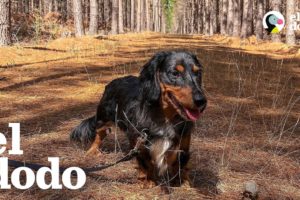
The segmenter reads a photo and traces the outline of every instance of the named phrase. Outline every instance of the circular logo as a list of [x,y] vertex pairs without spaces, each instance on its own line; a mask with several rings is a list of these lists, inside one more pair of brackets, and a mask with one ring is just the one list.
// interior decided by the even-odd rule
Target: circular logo
[[264,15],[263,22],[263,27],[270,33],[279,33],[283,28],[285,24],[285,20],[283,16],[280,12],[276,11],[270,11]]

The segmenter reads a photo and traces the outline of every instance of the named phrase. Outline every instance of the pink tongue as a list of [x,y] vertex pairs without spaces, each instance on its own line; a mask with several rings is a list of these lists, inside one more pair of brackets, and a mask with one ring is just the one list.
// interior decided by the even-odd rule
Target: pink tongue
[[201,113],[198,109],[195,109],[191,110],[193,109],[188,109],[184,108],[185,111],[187,115],[190,120],[195,121],[199,118]]

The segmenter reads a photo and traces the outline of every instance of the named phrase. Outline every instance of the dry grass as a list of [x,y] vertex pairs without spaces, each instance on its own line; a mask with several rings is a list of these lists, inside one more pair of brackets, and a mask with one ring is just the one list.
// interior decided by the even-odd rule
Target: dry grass
[[193,188],[173,188],[171,194],[163,194],[159,188],[143,189],[137,179],[134,161],[125,163],[98,173],[97,175],[88,179],[85,187],[78,191],[42,191],[35,187],[26,191],[10,190],[1,192],[1,199],[176,199],[240,199],[244,181],[255,180],[259,186],[261,199],[299,199],[300,195],[299,104],[300,84],[299,65],[300,57],[295,48],[280,44],[260,43],[250,38],[248,42],[231,38],[195,36],[181,36],[144,33],[93,38],[89,37],[78,39],[71,38],[59,39],[48,43],[32,46],[17,46],[0,49],[0,104],[0,130],[9,136],[10,132],[7,126],[9,122],[21,122],[23,156],[14,156],[15,159],[47,164],[47,156],[60,156],[61,166],[89,166],[101,163],[108,163],[120,157],[128,148],[124,135],[117,131],[117,137],[122,149],[115,149],[115,135],[108,136],[102,149],[105,153],[99,158],[86,158],[83,151],[72,146],[68,141],[69,131],[85,117],[93,113],[106,84],[115,78],[129,74],[137,74],[141,66],[157,51],[167,49],[187,49],[196,53],[205,66],[204,81],[210,105],[194,131],[192,142],[191,178],[194,184]]

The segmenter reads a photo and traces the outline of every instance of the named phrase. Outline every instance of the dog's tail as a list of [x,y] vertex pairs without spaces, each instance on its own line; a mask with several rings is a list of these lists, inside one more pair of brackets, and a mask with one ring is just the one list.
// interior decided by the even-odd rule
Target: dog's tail
[[74,141],[82,145],[83,148],[86,148],[95,140],[96,132],[97,127],[101,126],[101,121],[98,122],[96,116],[93,116],[84,120],[76,127],[74,129],[71,133],[70,136],[70,140],[73,141]]

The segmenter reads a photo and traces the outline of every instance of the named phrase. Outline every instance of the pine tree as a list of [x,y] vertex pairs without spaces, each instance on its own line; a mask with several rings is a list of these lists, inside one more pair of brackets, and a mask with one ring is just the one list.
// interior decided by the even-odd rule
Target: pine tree
[[240,0],[233,0],[234,13],[233,26],[233,31],[232,35],[236,37],[240,35],[241,26],[240,9]]
[[296,5],[295,0],[287,0],[286,13],[286,23],[287,21],[286,28],[286,43],[292,45],[294,45],[296,41],[295,36],[295,29],[294,31],[292,26],[291,26],[293,22],[291,18],[291,15],[295,14],[295,9]]
[[135,3],[136,9],[136,32],[140,32],[141,30],[141,4],[140,0],[135,2],[136,4]]
[[118,0],[112,0],[112,7],[111,22],[111,34],[117,34],[118,24]]
[[130,27],[131,31],[134,31],[135,26],[134,26],[135,24],[135,20],[134,22],[135,17],[134,19],[135,11],[135,0],[130,0]]
[[162,2],[164,14],[165,14],[166,18],[165,17],[166,22],[166,26],[168,33],[171,30],[173,21],[175,2],[177,1],[173,0],[163,0]]
[[234,12],[234,3],[233,1],[235,0],[228,0],[228,7],[227,22],[227,34],[231,36],[232,36],[233,32],[233,28]]
[[89,30],[89,34],[93,35],[96,34],[97,34],[98,28],[98,24],[99,16],[98,18],[99,12],[98,14],[99,10],[98,0],[90,0],[90,13]]
[[123,7],[122,0],[118,0],[118,33],[122,33],[124,32],[123,27]]
[[10,7],[11,3],[10,0],[1,0],[0,3],[0,14],[1,12],[0,19],[0,46],[10,45],[11,44],[11,40],[10,25],[11,27],[10,20]]
[[251,3],[252,3],[251,0],[243,0],[243,11],[242,20],[241,37],[244,38],[245,38],[249,36],[249,26],[251,26],[252,20],[250,13],[251,12],[253,12],[249,9],[252,8]]
[[222,2],[221,17],[220,32],[225,35],[227,32],[227,21],[228,5],[228,0],[223,0]]
[[76,37],[79,37],[84,35],[83,17],[82,8],[82,4],[81,0],[73,0],[73,11],[75,27],[75,33]]
[[264,0],[258,0],[257,2],[256,0],[257,7],[256,24],[256,29],[255,27],[256,32],[254,33],[256,33],[256,37],[258,40],[262,40],[263,38],[263,24],[262,24],[264,12]]

